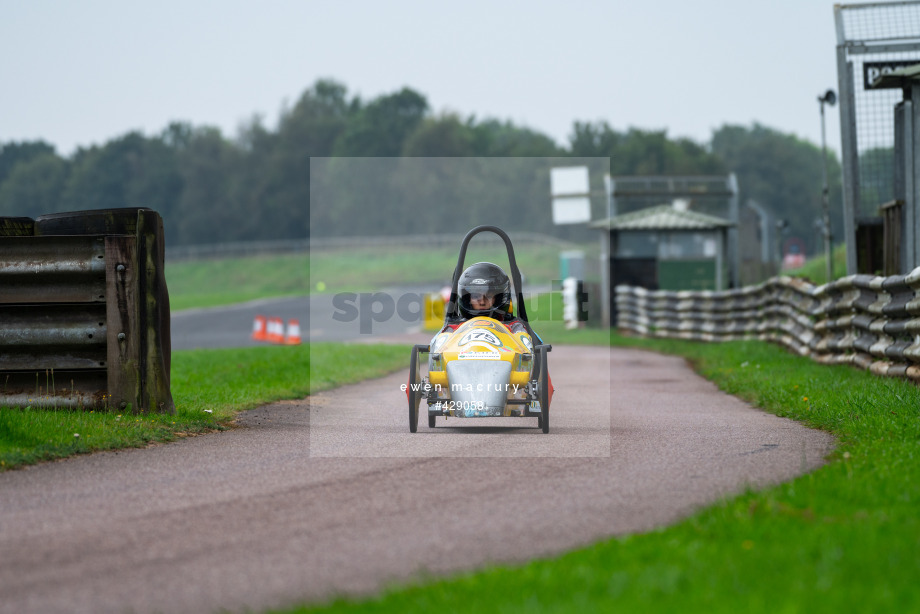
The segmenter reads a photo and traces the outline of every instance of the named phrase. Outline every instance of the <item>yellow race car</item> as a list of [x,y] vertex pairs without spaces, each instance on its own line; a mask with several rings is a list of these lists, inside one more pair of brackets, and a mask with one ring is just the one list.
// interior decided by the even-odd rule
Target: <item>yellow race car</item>
[[[437,416],[463,418],[490,417],[536,417],[538,427],[546,434],[549,429],[549,411],[553,391],[546,358],[551,346],[543,343],[528,322],[524,305],[521,280],[510,239],[504,231],[494,226],[480,226],[471,230],[463,240],[442,328],[427,345],[415,345],[411,352],[409,377],[406,392],[408,398],[410,431],[416,433],[422,400],[426,401],[429,427],[435,429]],[[481,232],[493,232],[504,240],[511,271],[511,280],[495,265],[480,262],[464,270],[464,261],[470,238]],[[482,294],[475,293],[478,286],[484,290]]]

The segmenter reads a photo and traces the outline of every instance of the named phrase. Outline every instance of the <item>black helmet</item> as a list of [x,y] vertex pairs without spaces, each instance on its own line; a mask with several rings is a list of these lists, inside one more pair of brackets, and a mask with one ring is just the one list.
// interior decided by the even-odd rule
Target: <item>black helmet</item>
[[[463,317],[468,318],[479,316],[486,316],[500,319],[503,316],[510,315],[511,296],[511,285],[508,277],[501,268],[491,263],[482,262],[471,265],[463,272],[458,281],[459,311]],[[473,298],[483,295],[492,298],[492,304],[487,308],[475,309],[472,303]]]

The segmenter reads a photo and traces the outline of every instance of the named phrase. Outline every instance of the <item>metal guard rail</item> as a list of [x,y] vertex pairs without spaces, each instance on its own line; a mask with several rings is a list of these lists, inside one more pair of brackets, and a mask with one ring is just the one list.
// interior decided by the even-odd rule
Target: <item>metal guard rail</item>
[[42,407],[174,413],[175,409],[170,390],[170,355],[169,299],[165,281],[163,223],[158,213],[144,207],[50,214],[33,219],[0,217],[0,407]]
[[782,276],[772,278],[760,284],[727,291],[653,291],[631,286],[616,286],[617,327],[645,336],[708,341],[713,342],[756,339],[779,343],[822,364],[851,364],[880,375],[920,379],[920,267],[907,275],[886,277],[863,275],[849,276],[828,284],[816,286],[806,281]]

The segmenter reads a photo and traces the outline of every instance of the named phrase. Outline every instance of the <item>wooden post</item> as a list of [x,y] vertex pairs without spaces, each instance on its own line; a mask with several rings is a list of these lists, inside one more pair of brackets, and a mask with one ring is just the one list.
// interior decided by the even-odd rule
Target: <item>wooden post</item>
[[129,405],[132,411],[137,411],[141,406],[140,388],[142,375],[138,359],[141,342],[139,323],[138,293],[138,275],[136,238],[131,236],[114,235],[105,237],[107,345],[107,395],[106,404],[109,409],[127,410]]
[[139,247],[138,262],[143,269],[140,281],[141,304],[140,309],[140,319],[144,340],[139,358],[142,366],[142,406],[156,412],[175,413],[175,408],[170,391],[170,367],[171,347],[169,298],[164,274],[165,246],[162,218],[153,210],[140,210],[138,214],[137,237]]

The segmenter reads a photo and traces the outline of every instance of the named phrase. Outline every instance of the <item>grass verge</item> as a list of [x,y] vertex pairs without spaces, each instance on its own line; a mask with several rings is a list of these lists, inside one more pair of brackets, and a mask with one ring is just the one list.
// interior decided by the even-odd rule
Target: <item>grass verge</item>
[[[318,291],[325,293],[374,291],[390,286],[414,286],[427,282],[449,285],[457,257],[456,247],[421,249],[414,247],[392,248],[381,251],[379,247],[315,250],[311,253],[166,263],[166,276],[173,310],[210,307],[233,304],[262,298],[309,294]],[[559,274],[559,250],[535,245],[523,245],[516,252],[517,261],[527,263],[524,272],[530,284],[548,286]],[[478,246],[473,242],[465,260],[468,265],[478,261],[493,261],[508,270],[505,247]]]
[[[416,247],[392,248],[382,251],[375,247],[355,250],[315,251],[311,254],[310,278],[313,285],[322,283],[325,292],[357,291],[375,290],[388,286],[408,285],[413,286],[429,281],[435,281],[442,285],[450,285],[451,277],[457,262],[457,246],[429,249],[420,249]],[[557,249],[534,245],[521,245],[515,252],[517,261],[527,264],[522,274],[527,275],[528,282],[535,285],[548,286],[559,274],[559,253]],[[464,261],[467,266],[480,261],[494,262],[510,273],[505,247],[477,245],[474,238]]]
[[[802,267],[783,272],[784,275],[804,278],[819,286],[828,282],[827,278],[826,259],[823,253],[808,260]],[[831,255],[832,267],[832,281],[839,279],[846,276],[846,247],[843,243],[835,247]]]
[[301,398],[318,391],[385,374],[407,364],[408,350],[402,346],[374,345],[351,346],[326,343],[300,346],[270,346],[241,349],[177,351],[173,353],[171,390],[177,409],[175,415],[118,413],[89,411],[3,408],[0,412],[0,470],[92,451],[140,446],[228,428],[237,412],[276,400]]
[[262,298],[309,294],[308,282],[309,260],[307,254],[284,255],[181,262],[167,262],[165,270],[170,296],[171,309],[175,311],[194,307],[198,308],[228,305]]
[[840,442],[830,462],[819,470],[782,485],[725,500],[676,525],[648,533],[611,539],[561,556],[516,567],[495,567],[445,580],[389,590],[377,598],[360,601],[341,600],[319,606],[294,608],[283,612],[405,612],[409,611],[580,612],[584,611],[721,612],[813,612],[920,611],[920,431],[920,390],[910,382],[876,377],[852,368],[823,366],[769,344],[754,341],[711,344],[611,336],[612,343],[685,356],[699,372],[725,390],[767,410],[831,432]]

